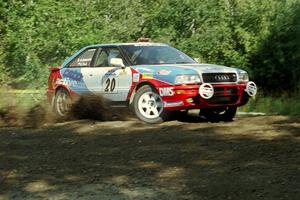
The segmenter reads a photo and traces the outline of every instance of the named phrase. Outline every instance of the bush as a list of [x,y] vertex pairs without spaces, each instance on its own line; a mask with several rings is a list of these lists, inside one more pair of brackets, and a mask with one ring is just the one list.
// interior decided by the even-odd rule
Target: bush
[[299,116],[300,114],[300,93],[295,93],[292,95],[284,95],[277,97],[266,96],[259,94],[255,99],[253,98],[244,106],[240,108],[240,110],[248,112],[262,112],[268,114],[275,114],[284,115]]

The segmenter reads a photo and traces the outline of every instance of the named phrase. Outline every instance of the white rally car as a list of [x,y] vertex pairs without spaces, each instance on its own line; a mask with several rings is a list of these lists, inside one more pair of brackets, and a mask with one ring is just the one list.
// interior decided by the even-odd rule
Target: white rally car
[[249,80],[247,72],[240,69],[210,64],[200,64],[182,52],[166,44],[143,42],[135,43],[107,44],[94,45],[85,47],[67,60],[59,67],[51,68],[51,72],[48,84],[48,98],[58,115],[65,116],[68,109],[68,101],[76,98],[83,94],[93,93],[94,94],[100,94],[117,105],[131,106],[134,112],[139,119],[149,123],[156,123],[164,121],[171,113],[182,111],[187,111],[191,109],[200,109],[200,114],[205,116],[209,120],[232,120],[236,113],[237,107],[246,104],[251,96],[255,95],[257,91],[255,83]]

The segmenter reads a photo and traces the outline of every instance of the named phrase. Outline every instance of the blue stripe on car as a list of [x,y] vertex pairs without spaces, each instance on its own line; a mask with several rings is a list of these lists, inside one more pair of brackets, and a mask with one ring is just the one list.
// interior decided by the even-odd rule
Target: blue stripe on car
[[[175,81],[176,75],[187,74],[194,74],[198,75],[198,73],[196,70],[188,68],[172,66],[158,66],[160,65],[154,66],[146,66],[142,65],[140,66],[134,66],[132,67],[140,73],[143,74],[143,73],[148,74],[150,73],[153,74],[153,78],[166,82],[170,83],[171,84],[175,84]],[[163,71],[162,70],[170,71],[170,73],[166,75],[158,74],[159,71]]]

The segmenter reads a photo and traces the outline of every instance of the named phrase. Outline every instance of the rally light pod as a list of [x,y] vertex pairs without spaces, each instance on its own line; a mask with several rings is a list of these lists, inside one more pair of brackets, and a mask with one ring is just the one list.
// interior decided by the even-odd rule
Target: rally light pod
[[256,84],[252,81],[249,81],[246,86],[245,92],[251,97],[255,96],[257,93],[257,88]]
[[201,97],[205,99],[209,99],[213,97],[214,93],[214,89],[212,85],[208,83],[205,83],[201,85],[199,89],[199,93]]

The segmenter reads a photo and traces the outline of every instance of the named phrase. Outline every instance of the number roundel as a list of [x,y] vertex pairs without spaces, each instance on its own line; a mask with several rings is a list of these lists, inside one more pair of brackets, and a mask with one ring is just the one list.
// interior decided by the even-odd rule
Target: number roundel
[[113,92],[115,88],[116,84],[116,82],[115,78],[112,78],[111,84],[110,87],[110,91]]
[[107,80],[105,82],[105,87],[104,91],[105,93],[109,93],[114,92],[114,91],[116,87],[116,80],[113,76],[113,78],[107,78]]

